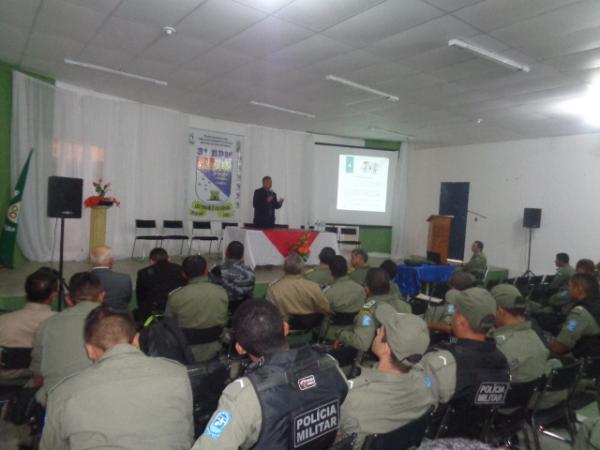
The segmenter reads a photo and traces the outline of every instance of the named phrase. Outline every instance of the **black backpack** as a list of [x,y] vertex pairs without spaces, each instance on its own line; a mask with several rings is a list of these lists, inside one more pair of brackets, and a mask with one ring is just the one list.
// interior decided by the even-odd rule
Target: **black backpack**
[[163,357],[177,361],[185,365],[190,365],[196,362],[185,337],[175,320],[162,316],[152,315],[145,323],[139,334],[140,349],[148,356],[154,356]]

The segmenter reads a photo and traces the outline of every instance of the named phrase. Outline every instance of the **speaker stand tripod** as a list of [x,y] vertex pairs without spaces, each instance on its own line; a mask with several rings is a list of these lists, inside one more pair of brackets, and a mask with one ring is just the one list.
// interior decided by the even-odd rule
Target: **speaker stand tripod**
[[535,276],[535,275],[530,269],[531,256],[531,252],[532,234],[533,228],[529,227],[528,249],[527,266],[527,270],[523,273],[522,277],[528,277]]
[[58,303],[57,307],[58,311],[62,311],[63,305],[65,304],[64,299],[64,294],[65,296],[63,273],[64,267],[64,236],[65,220],[64,216],[60,218],[60,233],[59,256],[59,284]]

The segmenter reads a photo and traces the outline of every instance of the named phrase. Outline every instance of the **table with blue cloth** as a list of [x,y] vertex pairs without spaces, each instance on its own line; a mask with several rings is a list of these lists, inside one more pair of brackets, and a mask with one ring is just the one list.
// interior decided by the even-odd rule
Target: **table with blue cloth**
[[421,282],[436,284],[446,284],[454,271],[456,270],[456,266],[446,265],[438,265],[424,264],[419,266],[400,265],[398,268],[398,273],[394,280],[398,285],[402,294],[411,297],[419,293],[421,289]]

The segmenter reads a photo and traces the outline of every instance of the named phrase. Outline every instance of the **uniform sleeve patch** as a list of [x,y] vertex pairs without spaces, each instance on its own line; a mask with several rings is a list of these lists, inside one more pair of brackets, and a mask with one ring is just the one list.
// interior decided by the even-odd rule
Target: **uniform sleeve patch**
[[433,384],[433,383],[432,379],[429,376],[425,376],[424,379],[425,384],[427,388],[431,389]]
[[215,440],[219,439],[221,435],[229,423],[231,419],[231,414],[227,411],[220,411],[208,426],[207,431],[208,436]]
[[370,315],[364,315],[361,320],[361,326],[366,327],[370,326],[373,324],[373,320]]
[[450,314],[454,314],[455,310],[455,305],[453,304],[448,304],[447,307],[447,313]]
[[566,327],[568,331],[573,332],[574,332],[576,328],[578,323],[577,320],[572,319],[568,321]]

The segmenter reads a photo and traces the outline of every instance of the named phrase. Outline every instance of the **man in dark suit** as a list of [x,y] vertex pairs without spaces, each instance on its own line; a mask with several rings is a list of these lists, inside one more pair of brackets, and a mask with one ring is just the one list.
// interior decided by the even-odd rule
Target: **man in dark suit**
[[275,209],[279,209],[282,206],[284,199],[282,198],[278,200],[276,193],[271,190],[272,184],[271,176],[265,176],[262,180],[262,187],[254,191],[253,201],[254,213],[254,226],[258,228],[273,228],[275,224]]
[[112,249],[107,246],[98,246],[93,248],[90,257],[93,267],[92,272],[98,277],[105,292],[104,304],[112,307],[116,309],[127,309],[132,295],[132,285],[131,280],[128,274],[112,271],[113,261]]
[[164,313],[164,311],[169,293],[176,289],[185,285],[186,283],[182,268],[177,264],[170,262],[167,252],[162,248],[155,248],[149,253],[150,265],[147,267],[138,271],[136,286],[136,292],[138,308],[136,315],[137,321],[144,322],[152,313]]

